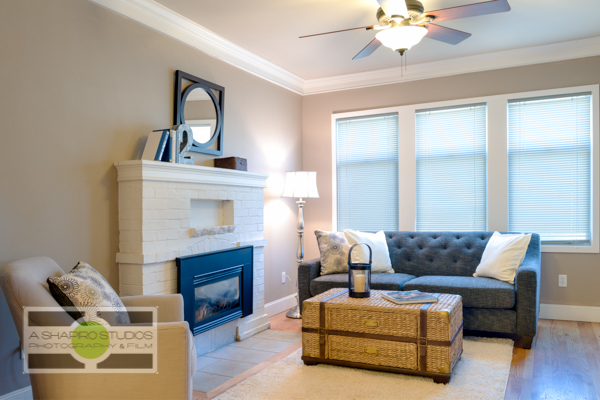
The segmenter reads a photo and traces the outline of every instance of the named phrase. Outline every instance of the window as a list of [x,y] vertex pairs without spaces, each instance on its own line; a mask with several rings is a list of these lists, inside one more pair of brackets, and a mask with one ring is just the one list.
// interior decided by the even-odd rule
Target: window
[[539,232],[543,244],[576,244],[589,245],[592,237],[591,214],[592,208],[591,199],[591,94],[579,94],[554,97],[508,101],[508,161],[509,231]]
[[337,212],[337,230],[352,229],[369,231],[388,230],[398,230],[398,199],[399,189],[398,166],[398,116],[394,114],[354,118],[338,119],[336,124]]
[[470,231],[487,229],[486,175],[487,165],[486,138],[486,104],[451,108],[416,111],[416,231]]
[[[600,84],[584,86],[505,94],[332,114],[333,226],[366,230],[435,231],[467,231],[472,230],[534,232],[541,234],[542,252],[563,253],[600,253],[600,102]],[[380,170],[366,170],[376,165]]]

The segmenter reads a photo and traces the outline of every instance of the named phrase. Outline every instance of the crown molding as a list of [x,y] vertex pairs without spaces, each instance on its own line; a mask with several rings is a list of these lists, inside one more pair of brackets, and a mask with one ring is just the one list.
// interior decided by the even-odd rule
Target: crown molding
[[305,80],[273,63],[221,37],[209,30],[162,5],[153,0],[89,0],[97,4],[187,44],[211,56],[300,95],[308,95],[398,83],[463,74],[590,57],[600,55],[600,36],[577,40],[546,45],[508,50],[419,64],[410,65],[408,71],[402,72],[399,67],[315,79]]
[[303,94],[304,80],[298,76],[217,35],[211,31],[156,2],[152,0],[89,0],[99,5],[187,44],[209,55],[259,77],[299,94]]
[[540,46],[509,50],[419,64],[409,65],[408,71],[403,71],[400,67],[309,80],[305,82],[303,94],[307,95],[390,84],[462,74],[523,66],[596,56],[600,55],[600,36],[589,38]]

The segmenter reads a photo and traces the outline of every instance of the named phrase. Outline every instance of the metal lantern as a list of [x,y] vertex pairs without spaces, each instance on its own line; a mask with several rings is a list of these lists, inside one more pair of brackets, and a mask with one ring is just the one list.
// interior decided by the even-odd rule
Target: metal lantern
[[[370,297],[371,276],[372,252],[370,246],[364,243],[356,243],[350,248],[348,256],[348,272],[349,296],[355,298],[366,298]],[[369,249],[369,259],[368,263],[352,263],[352,257],[351,257],[353,248],[358,245],[366,245]]]

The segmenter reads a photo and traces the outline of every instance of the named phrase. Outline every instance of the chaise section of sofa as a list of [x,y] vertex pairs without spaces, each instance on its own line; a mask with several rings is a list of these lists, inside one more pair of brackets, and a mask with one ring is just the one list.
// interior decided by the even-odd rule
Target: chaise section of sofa
[[[463,299],[464,330],[521,335],[523,348],[531,348],[532,341],[537,331],[539,304],[541,264],[541,246],[539,234],[533,233],[525,256],[517,270],[515,285],[489,278],[473,277],[487,243],[494,232],[477,231],[473,232],[419,232],[391,231],[385,233],[391,260],[395,273],[372,274],[372,290],[418,290],[426,292],[447,293],[461,295]],[[320,262],[318,258],[301,263],[298,268],[298,281],[300,302],[324,292],[332,288],[347,287],[347,274],[320,275]]]

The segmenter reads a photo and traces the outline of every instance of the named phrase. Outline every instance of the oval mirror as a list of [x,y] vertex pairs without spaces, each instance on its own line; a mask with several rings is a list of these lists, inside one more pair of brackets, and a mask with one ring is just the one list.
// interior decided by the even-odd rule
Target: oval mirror
[[183,109],[183,122],[191,128],[194,141],[200,144],[208,143],[212,138],[216,130],[218,122],[218,116],[217,103],[213,101],[214,93],[212,97],[209,91],[201,87],[190,88],[184,100]]

